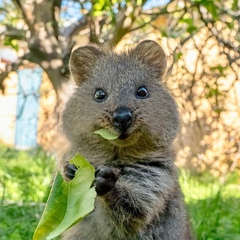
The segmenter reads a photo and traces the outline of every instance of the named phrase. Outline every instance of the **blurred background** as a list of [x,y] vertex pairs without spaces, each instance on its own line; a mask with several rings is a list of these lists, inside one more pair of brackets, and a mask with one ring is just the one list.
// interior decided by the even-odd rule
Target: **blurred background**
[[74,48],[91,43],[110,47],[119,52],[132,47],[143,39],[151,39],[157,41],[163,48],[168,58],[168,69],[164,81],[177,101],[182,121],[182,130],[176,142],[177,158],[176,162],[180,170],[179,178],[184,192],[196,239],[240,239],[240,170],[240,57],[240,1],[236,0],[124,0],[97,0],[93,1],[79,0],[50,0],[46,1],[28,0],[0,0],[0,201],[0,240],[11,239],[30,239],[38,221],[47,198],[53,174],[56,170],[54,156],[62,154],[65,144],[59,129],[59,117],[62,107],[76,86],[69,77],[68,60],[71,52]]

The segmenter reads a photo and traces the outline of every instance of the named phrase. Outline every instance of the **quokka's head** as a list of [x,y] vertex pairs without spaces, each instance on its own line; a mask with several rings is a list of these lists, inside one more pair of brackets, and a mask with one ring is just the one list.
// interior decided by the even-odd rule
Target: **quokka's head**
[[[63,129],[71,141],[77,143],[84,139],[88,138],[119,146],[119,147],[137,144],[144,138],[153,140],[159,144],[164,146],[172,142],[175,138],[179,128],[179,120],[177,108],[175,102],[163,86],[161,81],[166,69],[166,57],[161,47],[154,41],[147,40],[142,42],[133,49],[127,52],[118,55],[118,54],[92,46],[80,47],[73,52],[70,59],[70,68],[71,74],[78,87],[73,95],[67,104],[63,113]],[[93,132],[103,128],[107,129],[120,135],[117,140],[105,140]]]

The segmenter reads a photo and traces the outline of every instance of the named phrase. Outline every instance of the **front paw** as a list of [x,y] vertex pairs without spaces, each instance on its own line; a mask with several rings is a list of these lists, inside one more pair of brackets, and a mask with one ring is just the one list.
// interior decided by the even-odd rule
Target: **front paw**
[[70,162],[66,162],[64,166],[64,173],[67,178],[71,180],[75,177],[75,173],[77,169],[77,167],[73,164],[68,163]]
[[107,193],[113,188],[118,178],[118,173],[109,167],[107,166],[101,165],[103,166],[98,167],[95,173],[95,178],[96,176],[95,183],[96,191],[99,196],[105,195]]

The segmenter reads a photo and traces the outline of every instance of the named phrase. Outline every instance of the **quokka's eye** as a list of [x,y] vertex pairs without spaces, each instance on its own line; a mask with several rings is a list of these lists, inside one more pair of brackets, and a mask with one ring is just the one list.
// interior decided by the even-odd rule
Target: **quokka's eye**
[[107,95],[105,91],[102,89],[97,89],[94,95],[94,99],[98,102],[100,102],[106,99]]
[[146,98],[149,96],[149,93],[146,87],[144,86],[140,86],[137,91],[136,93],[136,97],[141,99],[145,99]]

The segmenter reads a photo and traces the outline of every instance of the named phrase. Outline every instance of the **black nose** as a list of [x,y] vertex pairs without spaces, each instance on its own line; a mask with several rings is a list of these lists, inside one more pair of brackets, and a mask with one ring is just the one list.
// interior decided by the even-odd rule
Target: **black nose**
[[132,114],[130,110],[131,109],[125,108],[119,108],[113,112],[113,122],[114,126],[123,131],[127,130],[130,126],[132,122]]

